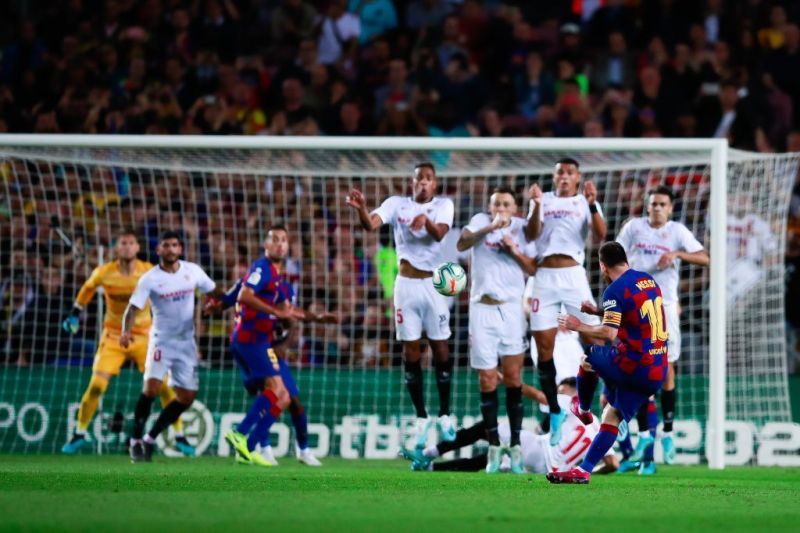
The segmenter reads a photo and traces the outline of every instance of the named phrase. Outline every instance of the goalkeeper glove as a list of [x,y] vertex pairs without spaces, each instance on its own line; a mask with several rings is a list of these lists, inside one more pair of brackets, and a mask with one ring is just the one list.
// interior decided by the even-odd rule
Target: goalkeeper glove
[[79,306],[75,305],[72,309],[69,316],[63,320],[62,325],[63,330],[73,335],[77,333],[79,329],[79,317],[82,310]]

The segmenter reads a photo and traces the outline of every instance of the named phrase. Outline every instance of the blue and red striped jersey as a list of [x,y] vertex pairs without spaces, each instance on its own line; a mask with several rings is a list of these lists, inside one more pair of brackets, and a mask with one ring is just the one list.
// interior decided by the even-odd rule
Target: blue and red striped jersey
[[644,272],[629,269],[607,287],[603,295],[603,324],[618,329],[618,351],[620,359],[617,363],[628,373],[632,373],[638,366],[651,367],[648,378],[657,381],[664,379],[668,362],[667,351],[667,326],[663,308],[661,289],[652,277]]
[[[268,258],[262,257],[254,262],[242,280],[241,286],[250,287],[258,298],[267,303],[277,305],[287,301],[292,303],[294,296],[292,286],[284,281],[276,268]],[[252,344],[271,344],[273,339],[273,333],[278,320],[274,315],[257,311],[239,303],[237,309],[233,332],[231,338],[231,343]]]

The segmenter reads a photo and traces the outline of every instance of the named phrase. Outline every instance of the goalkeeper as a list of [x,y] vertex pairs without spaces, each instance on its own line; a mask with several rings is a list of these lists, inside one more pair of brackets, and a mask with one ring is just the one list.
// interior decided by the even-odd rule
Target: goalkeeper
[[[115,250],[116,260],[97,267],[81,287],[70,315],[62,323],[63,329],[73,335],[78,332],[81,312],[91,301],[98,287],[103,287],[106,307],[100,344],[93,363],[93,372],[88,386],[81,399],[76,427],[71,440],[62,447],[62,453],[70,455],[75,454],[89,442],[87,431],[101,398],[107,389],[111,377],[118,375],[123,364],[128,360],[133,360],[140,372],[144,371],[151,317],[148,304],[147,312],[138,313],[133,330],[133,343],[125,350],[119,344],[123,313],[140,277],[153,267],[151,263],[137,259],[140,246],[136,234],[130,230],[126,230],[118,235]],[[175,447],[186,456],[194,456],[195,450],[183,434],[183,425],[180,417],[173,425],[176,436]],[[166,407],[175,397],[175,393],[164,383],[160,391],[161,404]]]

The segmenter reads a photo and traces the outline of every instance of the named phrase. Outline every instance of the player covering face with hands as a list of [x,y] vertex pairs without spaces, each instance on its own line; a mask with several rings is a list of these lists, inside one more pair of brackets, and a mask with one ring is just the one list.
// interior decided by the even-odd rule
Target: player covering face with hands
[[448,340],[451,334],[449,323],[450,315],[448,299],[434,290],[431,280],[433,270],[442,262],[441,242],[453,224],[454,206],[450,199],[435,196],[438,185],[435,169],[431,163],[420,163],[415,167],[412,183],[413,197],[391,196],[372,212],[367,209],[367,202],[360,190],[352,189],[346,203],[356,212],[360,225],[367,231],[375,231],[383,224],[392,224],[399,265],[399,271],[394,290],[396,338],[403,343],[405,382],[417,416],[415,427],[416,448],[425,447],[431,422],[426,409],[423,392],[423,377],[421,363],[421,337],[425,334],[432,349],[439,397],[439,416],[436,420],[441,438],[447,441],[455,440],[455,429],[449,417],[452,364],[449,355]]

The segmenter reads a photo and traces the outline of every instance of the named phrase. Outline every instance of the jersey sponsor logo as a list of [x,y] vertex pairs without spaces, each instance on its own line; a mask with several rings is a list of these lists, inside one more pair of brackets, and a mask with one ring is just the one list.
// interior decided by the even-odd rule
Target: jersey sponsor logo
[[570,210],[564,209],[554,209],[550,210],[546,210],[544,213],[544,218],[551,218],[558,219],[570,217],[581,217],[581,213],[577,211]]
[[194,293],[194,289],[193,288],[189,289],[185,289],[161,294],[158,295],[162,299],[170,299],[173,301],[178,301],[182,299],[186,296]]
[[615,300],[605,300],[602,305],[604,309],[608,309],[608,308],[617,306],[617,301]]

